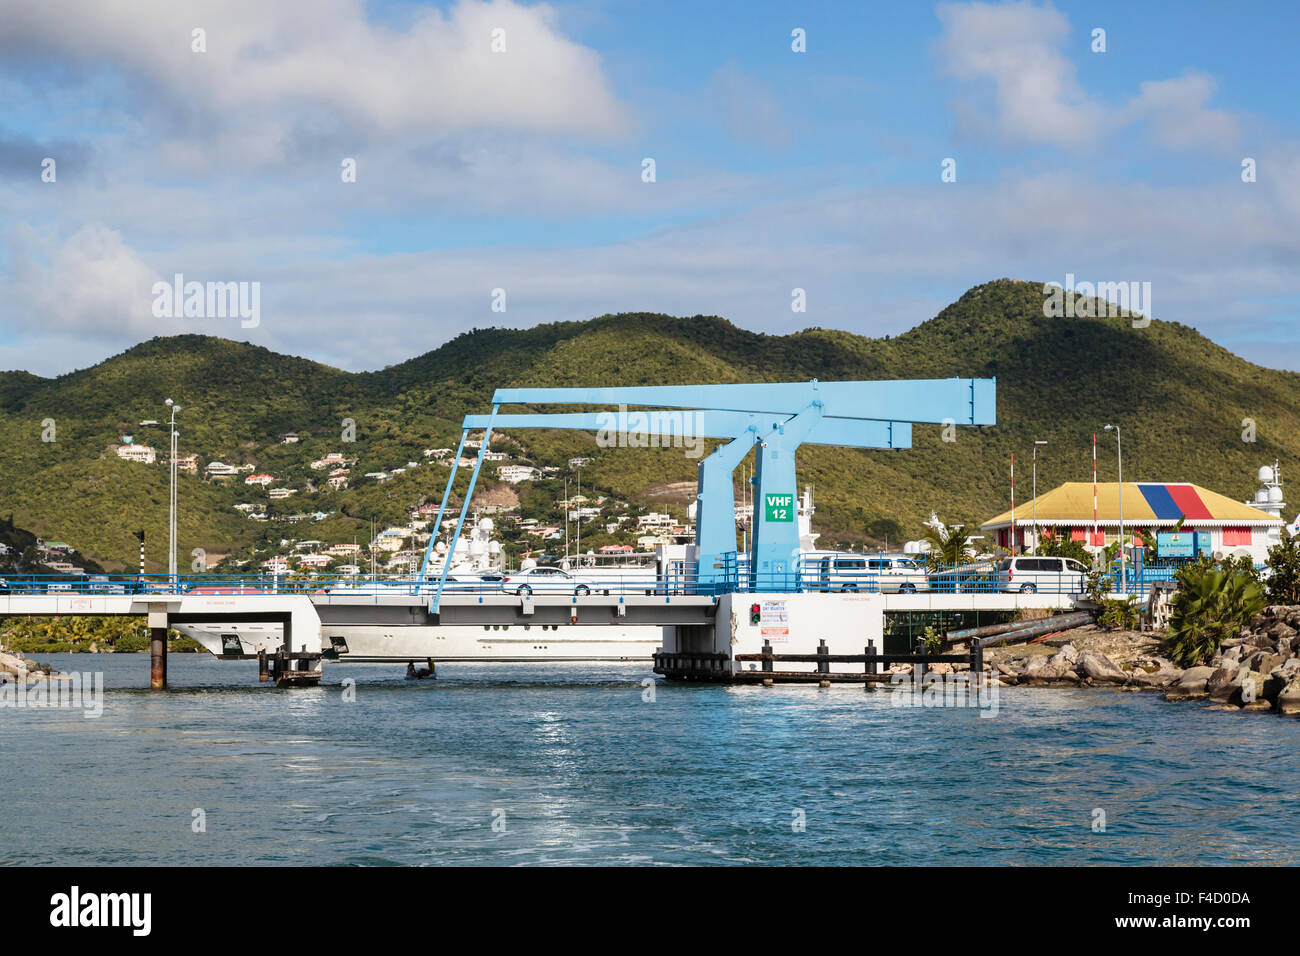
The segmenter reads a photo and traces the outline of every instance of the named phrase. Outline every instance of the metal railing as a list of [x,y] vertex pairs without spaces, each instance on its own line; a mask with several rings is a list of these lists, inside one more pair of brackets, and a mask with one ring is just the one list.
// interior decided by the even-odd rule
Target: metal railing
[[[648,568],[627,569],[627,573],[586,573],[580,568],[563,575],[516,572],[457,574],[446,579],[445,595],[666,595],[706,595],[785,592],[925,594],[1058,594],[1079,597],[1086,595],[1086,576],[1080,573],[1002,571],[997,563],[988,560],[949,565],[884,566],[882,562],[897,560],[900,556],[884,554],[810,554],[795,557],[788,569],[777,573],[751,573],[746,555],[730,553],[697,578],[693,571],[674,569],[661,577]],[[311,576],[180,574],[170,581],[166,575],[99,575],[49,574],[0,576],[0,596],[27,594],[60,595],[306,594],[321,599],[392,595],[432,596],[437,589],[438,575],[433,573],[420,582],[409,575],[333,575]],[[1128,566],[1128,595],[1144,598],[1154,583],[1173,580],[1179,564],[1170,563]],[[1107,572],[1111,596],[1120,596],[1118,563]]]

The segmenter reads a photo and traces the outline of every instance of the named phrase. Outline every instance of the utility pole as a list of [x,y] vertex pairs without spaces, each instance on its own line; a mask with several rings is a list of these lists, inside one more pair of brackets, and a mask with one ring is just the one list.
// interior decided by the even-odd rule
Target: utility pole
[[1033,497],[1032,516],[1033,542],[1033,549],[1032,553],[1036,554],[1037,545],[1039,541],[1039,534],[1036,521],[1036,456],[1038,447],[1048,443],[1044,440],[1034,440],[1033,459],[1033,483],[1032,493]]
[[1119,533],[1121,568],[1121,592],[1127,595],[1126,560],[1126,552],[1124,530],[1122,496],[1123,487],[1122,468],[1122,442],[1119,426],[1108,424],[1104,426],[1104,431],[1114,431],[1117,438],[1117,452],[1119,525]]
[[183,409],[168,398],[164,403],[171,411],[169,426],[170,438],[170,484],[169,507],[169,538],[168,561],[169,588],[177,587],[176,576],[177,572],[176,547],[177,495],[176,491],[177,465],[176,459],[178,434],[175,427],[175,415]]
[[139,580],[140,588],[143,589],[144,576],[145,572],[145,531],[142,529],[132,533],[140,541],[139,568]]

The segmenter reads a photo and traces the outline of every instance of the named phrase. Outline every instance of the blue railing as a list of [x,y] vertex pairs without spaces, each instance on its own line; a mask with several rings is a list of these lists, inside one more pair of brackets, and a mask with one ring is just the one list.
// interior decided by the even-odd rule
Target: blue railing
[[[696,595],[718,595],[727,593],[840,592],[939,594],[986,594],[1035,593],[1083,595],[1085,575],[1015,571],[1010,577],[993,560],[938,566],[896,564],[914,557],[882,554],[810,554],[794,559],[789,570],[772,574],[751,574],[746,555],[731,553],[697,579],[692,572],[676,569],[661,577],[651,569],[627,569],[626,573],[594,572],[579,567],[565,574],[512,572],[459,575],[448,578],[443,594]],[[393,595],[433,596],[437,586],[437,575],[420,582],[408,575],[287,577],[267,575],[182,574],[170,581],[165,575],[80,575],[54,574],[0,576],[0,594],[156,595],[177,594],[308,594],[318,598]],[[1144,598],[1154,582],[1173,580],[1177,563],[1128,566],[1128,594]],[[1120,576],[1118,563],[1108,572],[1112,595],[1119,595]]]

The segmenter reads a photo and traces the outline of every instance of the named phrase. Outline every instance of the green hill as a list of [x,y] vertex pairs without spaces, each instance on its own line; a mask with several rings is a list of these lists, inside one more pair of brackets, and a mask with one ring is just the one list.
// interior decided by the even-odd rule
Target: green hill
[[[446,470],[423,464],[421,449],[455,445],[462,414],[487,411],[492,388],[510,385],[586,385],[981,376],[998,377],[998,426],[958,430],[956,442],[943,443],[938,426],[916,426],[913,450],[892,452],[810,447],[800,450],[800,480],[815,487],[823,544],[863,543],[867,534],[916,537],[932,509],[947,521],[982,521],[1008,507],[1008,457],[1021,455],[1021,498],[1029,497],[1029,453],[1035,439],[1049,441],[1039,456],[1040,488],[1091,475],[1090,436],[1108,421],[1123,426],[1126,479],[1191,481],[1243,500],[1254,491],[1253,470],[1277,457],[1287,466],[1300,456],[1300,375],[1250,365],[1181,324],[1159,321],[1135,330],[1127,319],[1045,318],[1041,283],[1001,280],[976,287],[932,319],[899,336],[880,340],[819,328],[780,337],[748,332],[720,318],[625,314],[519,330],[473,330],[426,354],[376,372],[351,373],[248,345],[195,334],[150,340],[91,368],[48,380],[20,372],[0,373],[0,510],[15,526],[72,543],[106,568],[133,568],[137,559],[133,528],[146,528],[150,566],[165,566],[167,468],[123,462],[108,449],[126,434],[163,450],[167,428],[139,423],[164,418],[163,398],[179,402],[180,454],[254,466],[301,490],[291,499],[267,502],[268,515],[328,511],[319,523],[251,522],[232,507],[240,501],[267,501],[262,490],[182,476],[179,552],[184,567],[194,547],[213,555],[245,555],[287,537],[366,542],[372,525],[400,520],[420,499],[440,497]],[[684,501],[676,482],[693,482],[696,462],[676,450],[597,449],[591,435],[519,432],[514,452],[538,464],[562,465],[572,455],[591,456],[582,481],[589,487],[649,508]],[[351,489],[311,493],[306,481],[325,477],[306,464],[332,450],[357,458]],[[517,487],[527,511],[543,516],[561,485],[555,481]],[[409,462],[422,465],[382,485],[359,476]],[[1103,480],[1114,478],[1114,443],[1102,435],[1098,465]],[[299,444],[279,445],[276,435],[291,430],[304,436]],[[355,443],[343,444],[344,418],[355,421]],[[1241,440],[1245,418],[1255,421],[1257,441]],[[42,441],[52,418],[56,441]]]

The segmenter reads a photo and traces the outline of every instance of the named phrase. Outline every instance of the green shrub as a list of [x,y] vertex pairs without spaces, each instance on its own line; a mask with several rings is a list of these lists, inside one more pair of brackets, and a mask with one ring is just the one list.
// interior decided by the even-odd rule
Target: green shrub
[[1121,629],[1128,630],[1139,630],[1141,623],[1142,611],[1134,598],[1102,598],[1101,603],[1101,609],[1097,617],[1097,624],[1107,630]]
[[1249,563],[1226,560],[1217,563],[1203,558],[1179,570],[1176,576],[1179,587],[1172,597],[1168,644],[1170,656],[1179,666],[1188,667],[1207,662],[1217,651],[1225,638],[1236,634],[1265,604],[1263,588]]

